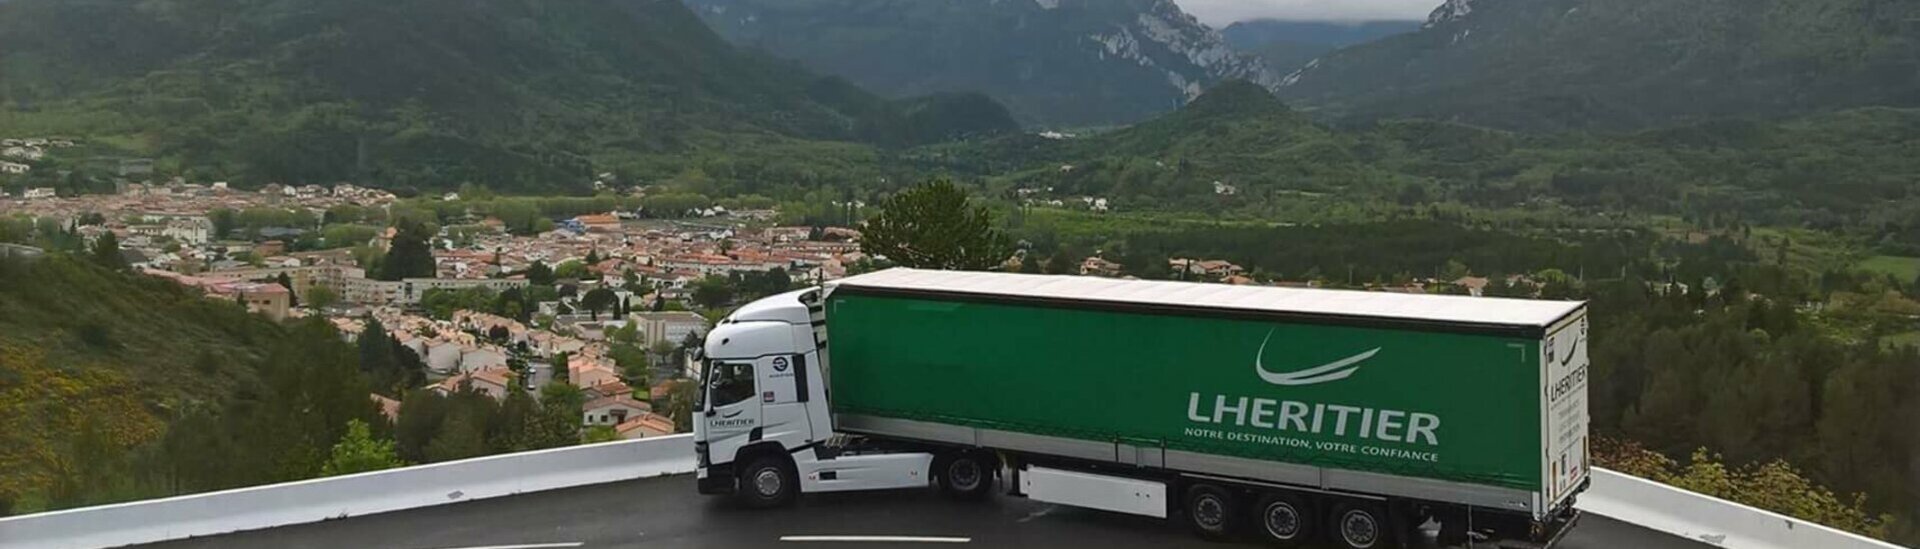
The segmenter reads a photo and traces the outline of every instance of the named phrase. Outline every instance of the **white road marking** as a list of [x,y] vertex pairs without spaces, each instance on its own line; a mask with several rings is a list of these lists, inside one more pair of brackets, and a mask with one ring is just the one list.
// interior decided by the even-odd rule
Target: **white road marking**
[[1025,523],[1052,513],[1057,509],[1057,506],[1049,505],[1035,512],[1033,512],[1022,518],[1017,520],[1018,523]]
[[446,548],[447,549],[559,549],[579,547],[584,545],[584,542],[561,542],[557,543],[547,543],[504,545],[462,547]]
[[970,543],[972,538],[962,537],[934,537],[912,536],[869,536],[830,535],[826,536],[782,536],[779,541],[788,542],[879,542],[902,543]]

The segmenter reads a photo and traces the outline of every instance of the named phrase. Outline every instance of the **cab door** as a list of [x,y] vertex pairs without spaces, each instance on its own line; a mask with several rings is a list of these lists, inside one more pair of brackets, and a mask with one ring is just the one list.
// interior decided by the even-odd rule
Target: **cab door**
[[754,361],[728,361],[716,360],[711,363],[706,390],[707,404],[704,421],[711,456],[734,456],[741,447],[750,443],[750,434],[762,425],[762,405]]
[[806,394],[809,384],[806,354],[780,354],[762,357],[756,360],[759,374],[759,390],[762,407],[762,439],[780,442],[786,448],[796,448],[814,440],[812,425],[809,419],[808,399]]

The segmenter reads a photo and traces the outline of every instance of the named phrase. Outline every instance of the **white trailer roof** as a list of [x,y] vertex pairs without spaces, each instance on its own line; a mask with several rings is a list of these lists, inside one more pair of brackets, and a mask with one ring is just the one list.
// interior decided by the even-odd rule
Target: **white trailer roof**
[[981,296],[1265,312],[1284,314],[1459,324],[1546,327],[1584,307],[1584,302],[1530,300],[1338,290],[1304,289],[1167,281],[1130,280],[1084,276],[1037,275],[990,272],[940,271],[898,268],[841,279],[829,284],[852,288]]

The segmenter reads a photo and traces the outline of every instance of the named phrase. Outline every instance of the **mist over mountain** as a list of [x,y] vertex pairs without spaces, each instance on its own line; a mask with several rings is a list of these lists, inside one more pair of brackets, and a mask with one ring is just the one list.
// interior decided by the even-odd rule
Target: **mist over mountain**
[[1221,30],[1230,47],[1259,56],[1275,71],[1290,72],[1321,56],[1343,47],[1364,43],[1390,36],[1418,30],[1422,23],[1418,21],[1372,21],[1353,23],[1261,19],[1234,23]]
[[1176,109],[1211,85],[1227,79],[1244,79],[1272,86],[1279,78],[1258,60],[1232,50],[1219,33],[1200,23],[1171,0],[1010,0],[991,2],[951,0],[687,0],[702,17],[731,42],[797,60],[815,71],[843,76],[882,95],[897,97],[943,92],[982,92],[1001,101],[1025,124],[1043,126],[1085,126],[1129,123]]

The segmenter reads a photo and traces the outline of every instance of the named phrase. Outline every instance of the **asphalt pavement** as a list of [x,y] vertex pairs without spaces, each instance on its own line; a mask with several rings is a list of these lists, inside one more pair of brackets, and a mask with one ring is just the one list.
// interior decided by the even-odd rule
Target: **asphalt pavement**
[[[997,497],[987,502],[955,502],[930,490],[808,495],[794,508],[759,511],[739,508],[724,499],[697,495],[692,477],[684,475],[553,491],[145,546],[158,549],[223,548],[565,549],[570,548],[690,548],[871,549],[953,547],[1038,548],[1083,547],[1114,549],[1185,547],[1259,547],[1258,543],[1227,544],[1202,542],[1171,522],[1046,504],[1018,498]],[[1560,547],[1567,549],[1703,549],[1709,546],[1589,514]]]

